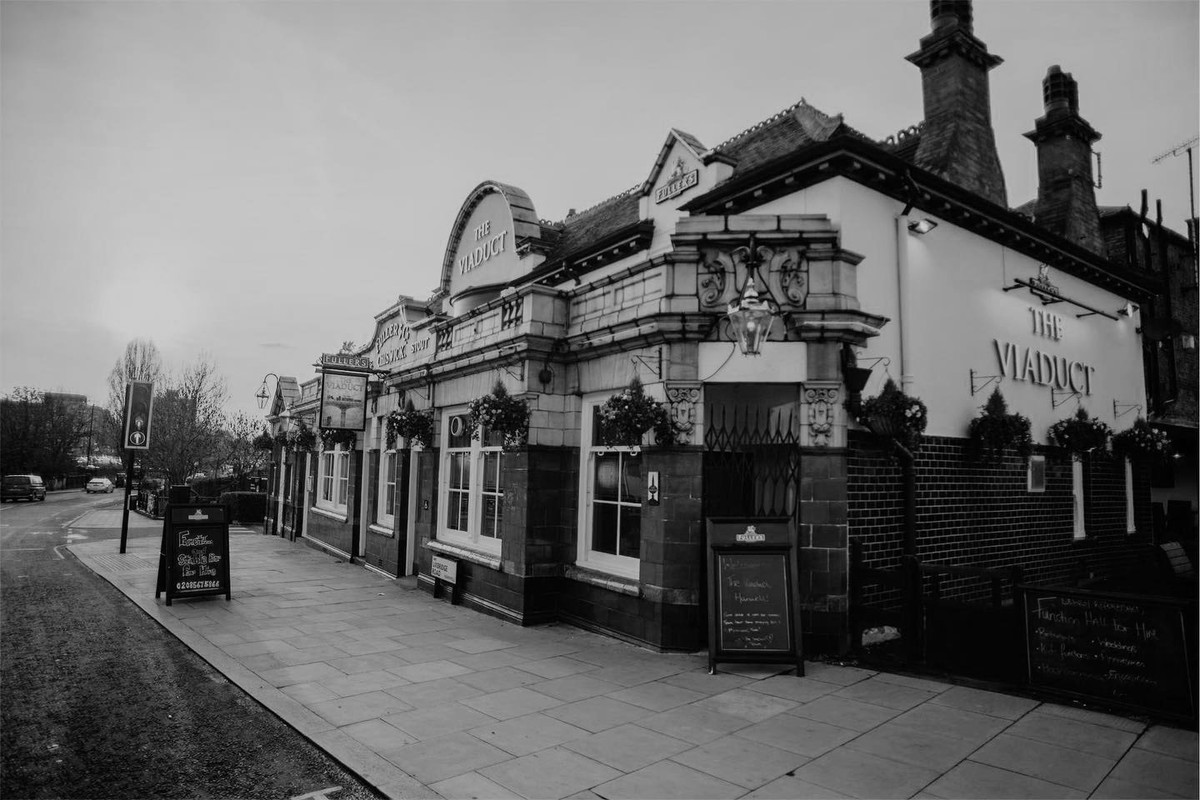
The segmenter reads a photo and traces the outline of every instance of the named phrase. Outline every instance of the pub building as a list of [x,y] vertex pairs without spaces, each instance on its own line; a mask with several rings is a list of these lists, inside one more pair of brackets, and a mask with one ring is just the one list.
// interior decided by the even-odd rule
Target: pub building
[[[1074,78],[1052,65],[1043,83],[1044,112],[1028,135],[1038,157],[1039,195],[1018,211],[1010,206],[991,128],[988,72],[1002,62],[973,34],[971,3],[933,1],[931,31],[908,58],[923,77],[924,121],[880,142],[802,100],[714,147],[672,128],[638,184],[556,223],[538,218],[534,199],[514,184],[484,179],[466,197],[450,227],[437,291],[425,301],[403,296],[376,314],[369,345],[321,358],[316,379],[282,384],[269,417],[278,430],[300,417],[319,428],[330,378],[360,389],[365,418],[345,427],[357,433],[308,454],[291,453],[274,508],[312,544],[391,576],[413,576],[431,592],[433,560],[456,565],[457,598],[468,607],[523,625],[561,620],[659,650],[693,651],[706,645],[706,519],[721,517],[790,517],[796,526],[801,623],[808,652],[845,652],[851,644],[851,550],[868,566],[893,567],[906,555],[931,563],[1022,568],[1026,583],[1059,583],[1108,575],[1151,541],[1150,476],[1137,462],[1074,456],[1047,443],[1047,428],[1081,409],[1120,431],[1147,409],[1139,310],[1160,289],[1154,277],[1108,260],[1092,183],[1090,148],[1099,135],[1081,115]],[[669,413],[676,439],[605,444],[599,410],[635,380]],[[855,419],[853,401],[878,395],[888,379],[928,408],[921,447],[908,451]],[[981,460],[970,455],[968,428],[995,389],[1032,424],[1033,452]],[[469,407],[499,385],[529,408],[527,438],[514,444],[484,426],[472,436]],[[421,416],[432,423],[426,439],[389,435],[388,418]]]

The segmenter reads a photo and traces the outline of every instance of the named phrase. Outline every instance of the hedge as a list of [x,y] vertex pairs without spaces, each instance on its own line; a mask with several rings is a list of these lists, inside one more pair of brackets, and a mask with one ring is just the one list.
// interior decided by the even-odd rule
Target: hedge
[[239,491],[237,492],[225,492],[220,495],[219,502],[230,506],[232,520],[244,523],[261,523],[264,519],[266,510],[267,498],[266,493],[258,492]]

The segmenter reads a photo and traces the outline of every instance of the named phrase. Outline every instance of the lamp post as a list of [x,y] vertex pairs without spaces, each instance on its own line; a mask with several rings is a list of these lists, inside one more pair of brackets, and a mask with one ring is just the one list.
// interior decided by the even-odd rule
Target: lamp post
[[271,396],[268,390],[267,381],[268,378],[275,378],[276,386],[278,386],[279,377],[274,372],[269,372],[264,377],[261,385],[256,397],[260,410],[265,408]]
[[770,286],[764,282],[768,297],[761,298],[755,285],[761,278],[758,271],[763,258],[752,233],[749,246],[736,250],[734,254],[745,253],[746,281],[738,297],[729,303],[727,316],[742,355],[753,356],[760,355],[763,342],[767,341],[779,311],[779,306],[770,295]]

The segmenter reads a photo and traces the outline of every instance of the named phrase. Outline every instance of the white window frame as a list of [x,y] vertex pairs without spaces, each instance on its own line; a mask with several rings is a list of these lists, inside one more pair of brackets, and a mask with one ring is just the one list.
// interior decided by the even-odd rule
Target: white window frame
[[[479,551],[494,556],[500,556],[503,542],[502,526],[495,537],[483,535],[482,517],[485,507],[485,494],[498,498],[503,525],[503,485],[504,455],[501,446],[484,444],[485,436],[470,439],[468,447],[450,448],[450,427],[467,414],[467,406],[447,410],[442,414],[441,433],[442,446],[440,455],[438,516],[437,539],[445,543]],[[460,455],[466,456],[469,474],[466,489],[468,499],[466,530],[449,528],[451,485],[451,463]],[[484,468],[489,456],[498,456],[497,491],[485,493],[483,489]]]
[[[396,473],[399,467],[400,453],[395,449],[386,449],[380,451],[377,488],[377,504],[375,526],[384,527],[390,531],[394,529],[395,521],[395,508],[399,495],[399,488],[396,483]],[[389,485],[392,491],[393,500],[391,504],[387,504],[388,490]]]
[[348,495],[350,452],[342,449],[341,444],[332,450],[324,450],[319,454],[316,505],[318,509],[345,516],[348,511]]
[[629,579],[638,580],[640,576],[640,558],[599,552],[592,549],[594,513],[593,515],[595,459],[598,454],[624,453],[630,457],[641,457],[641,447],[613,447],[593,445],[595,409],[606,401],[611,393],[605,392],[584,398],[581,407],[579,497],[577,563],[585,568]]
[[1071,460],[1072,476],[1073,533],[1073,541],[1081,541],[1087,539],[1083,481],[1084,483],[1084,464],[1079,457],[1073,456]]
[[1134,495],[1133,467],[1129,458],[1122,458],[1123,463],[1125,483],[1126,513],[1126,534],[1132,534],[1137,532]]

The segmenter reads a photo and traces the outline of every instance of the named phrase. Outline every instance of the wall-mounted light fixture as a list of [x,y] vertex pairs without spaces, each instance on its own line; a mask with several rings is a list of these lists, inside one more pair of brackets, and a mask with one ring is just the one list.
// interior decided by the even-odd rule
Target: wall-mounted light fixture
[[1139,310],[1139,307],[1128,301],[1124,306],[1117,310],[1117,315],[1125,317],[1130,317]]
[[277,385],[279,378],[275,373],[269,372],[264,376],[261,387],[256,395],[259,409],[264,409],[271,396],[268,390],[267,379],[274,377]]
[[749,246],[737,250],[745,250],[746,279],[742,292],[729,304],[727,315],[738,345],[743,355],[760,356],[762,343],[767,341],[780,307],[774,300],[761,298],[756,288],[759,267],[762,259],[757,247],[755,234],[751,234]]
[[911,234],[919,236],[924,235],[930,232],[938,226],[937,222],[928,218],[909,221],[907,225],[908,230]]

